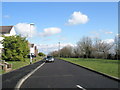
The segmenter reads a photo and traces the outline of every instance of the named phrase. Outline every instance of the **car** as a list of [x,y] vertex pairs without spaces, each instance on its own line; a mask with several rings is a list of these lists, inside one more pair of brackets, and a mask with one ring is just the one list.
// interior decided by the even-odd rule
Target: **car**
[[46,62],[54,62],[54,60],[53,56],[48,56],[45,58]]

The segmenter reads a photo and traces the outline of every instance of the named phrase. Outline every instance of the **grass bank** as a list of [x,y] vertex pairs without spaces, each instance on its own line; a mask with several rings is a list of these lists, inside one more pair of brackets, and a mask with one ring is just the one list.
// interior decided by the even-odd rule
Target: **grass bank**
[[118,66],[120,65],[120,61],[116,60],[112,60],[102,59],[95,59],[87,58],[89,59],[81,58],[60,58],[62,59],[76,64],[86,67],[99,72],[106,74],[111,76],[116,77],[118,78],[120,73],[118,71]]
[[[7,61],[7,63],[12,64],[12,70],[18,69],[25,66],[30,64],[30,59],[28,58],[26,58],[25,61]],[[34,58],[32,63],[34,63],[41,60],[43,58],[41,57],[37,56],[39,57]],[[2,70],[0,70],[0,74],[7,73]]]

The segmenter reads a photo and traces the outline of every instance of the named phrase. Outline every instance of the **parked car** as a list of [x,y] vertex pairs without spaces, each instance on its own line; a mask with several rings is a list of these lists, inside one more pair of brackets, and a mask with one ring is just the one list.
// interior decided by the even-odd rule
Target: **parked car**
[[47,56],[46,58],[46,62],[54,62],[54,60],[53,56]]

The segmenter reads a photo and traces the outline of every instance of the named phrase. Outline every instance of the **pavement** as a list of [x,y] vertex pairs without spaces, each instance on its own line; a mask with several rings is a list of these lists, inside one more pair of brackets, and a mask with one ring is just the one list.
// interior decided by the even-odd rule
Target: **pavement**
[[[63,88],[67,89],[67,88],[71,89],[88,90],[92,90],[96,89],[103,90],[119,90],[118,87],[119,89],[120,82],[117,81],[99,74],[86,69],[75,65],[64,61],[64,60],[55,59],[55,62],[51,63],[46,63],[40,68],[29,77],[23,82],[20,88],[21,88],[20,90],[28,88],[34,88],[32,89],[38,88],[36,89],[44,88],[48,88],[54,90],[63,89]],[[3,86],[7,86],[6,84]],[[22,75],[22,70],[21,73]],[[15,75],[14,77],[16,77]],[[31,67],[32,69],[32,66]]]
[[31,64],[29,65],[16,70],[10,72],[2,75],[2,90],[4,90],[7,89],[5,90],[12,89],[15,87],[19,80],[32,71],[36,68],[43,63],[43,60],[37,62],[33,64]]

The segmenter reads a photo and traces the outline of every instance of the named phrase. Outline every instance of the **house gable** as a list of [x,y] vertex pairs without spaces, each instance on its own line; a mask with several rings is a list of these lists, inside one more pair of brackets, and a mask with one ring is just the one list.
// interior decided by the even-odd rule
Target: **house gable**
[[15,26],[0,26],[0,34],[7,36],[17,35],[16,34],[14,27]]

